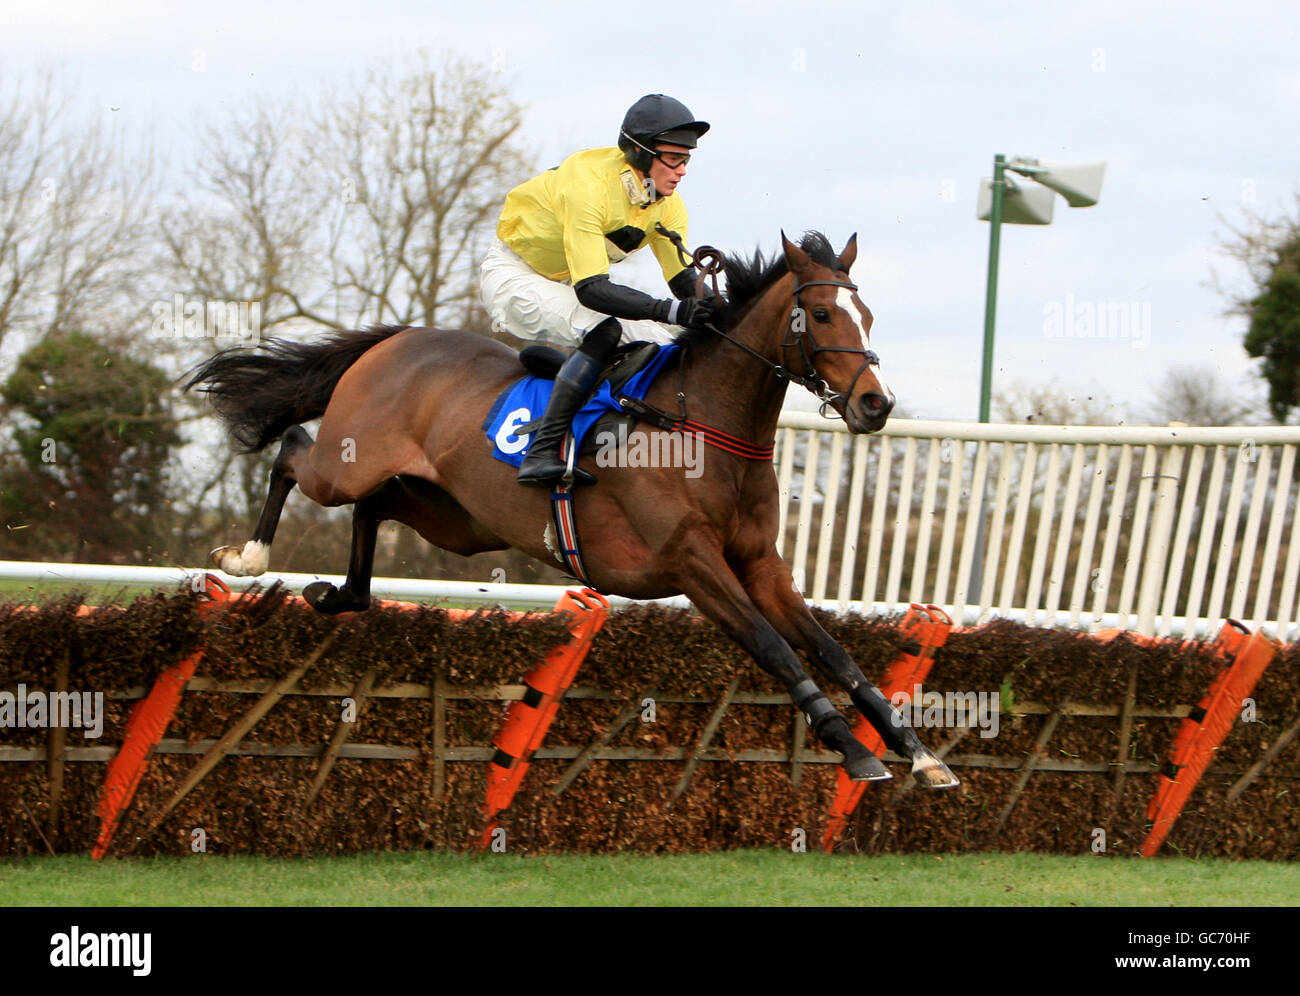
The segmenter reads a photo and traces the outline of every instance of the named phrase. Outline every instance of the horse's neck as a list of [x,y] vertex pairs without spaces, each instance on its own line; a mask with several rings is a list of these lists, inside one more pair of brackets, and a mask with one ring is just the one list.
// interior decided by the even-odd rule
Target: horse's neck
[[[706,361],[691,363],[686,380],[688,412],[692,417],[760,445],[773,441],[788,382],[776,376],[770,367],[745,350],[727,342],[719,342],[712,346]],[[789,318],[789,277],[785,277],[770,289],[749,311],[730,336],[773,364],[782,364],[781,349]]]

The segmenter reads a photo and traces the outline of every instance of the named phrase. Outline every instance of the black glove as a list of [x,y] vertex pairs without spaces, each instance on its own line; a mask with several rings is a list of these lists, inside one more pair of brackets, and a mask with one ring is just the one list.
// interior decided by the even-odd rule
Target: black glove
[[668,322],[690,329],[702,329],[715,322],[721,311],[719,304],[715,299],[688,298],[684,300],[672,302],[673,306],[669,309]]

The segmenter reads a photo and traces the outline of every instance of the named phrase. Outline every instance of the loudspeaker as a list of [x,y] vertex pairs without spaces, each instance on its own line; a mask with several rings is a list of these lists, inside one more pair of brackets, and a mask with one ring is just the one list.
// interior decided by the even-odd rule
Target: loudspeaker
[[[1046,225],[1051,224],[1056,196],[1053,191],[1032,182],[1014,181],[1007,175],[1003,201],[1003,224]],[[977,207],[977,220],[990,220],[991,214],[993,189],[991,178],[981,179]]]
[[1106,166],[1105,162],[1082,164],[1068,164],[1050,160],[1039,160],[1036,165],[1047,172],[1035,174],[1032,180],[1063,195],[1071,207],[1093,206],[1098,202]]

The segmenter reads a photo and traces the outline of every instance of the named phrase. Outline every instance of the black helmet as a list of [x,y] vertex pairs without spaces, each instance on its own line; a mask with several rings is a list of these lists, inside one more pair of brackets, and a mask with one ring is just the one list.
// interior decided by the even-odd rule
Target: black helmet
[[654,157],[653,146],[657,141],[695,149],[697,139],[710,129],[707,122],[697,121],[683,103],[661,94],[645,95],[629,109],[622,123],[618,145],[624,151],[627,162],[642,172],[647,172]]

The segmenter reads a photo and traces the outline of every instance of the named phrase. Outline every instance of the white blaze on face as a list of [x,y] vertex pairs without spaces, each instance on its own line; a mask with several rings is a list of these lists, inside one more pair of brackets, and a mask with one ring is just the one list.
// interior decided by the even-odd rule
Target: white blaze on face
[[[850,320],[857,328],[864,349],[870,350],[869,334],[863,319],[863,315],[854,301],[854,292],[846,288],[842,288],[836,291],[836,305],[848,315]],[[893,402],[894,396],[881,377],[878,367],[873,371],[880,385],[880,392]]]

